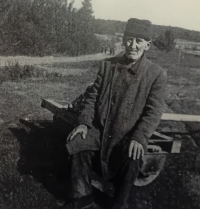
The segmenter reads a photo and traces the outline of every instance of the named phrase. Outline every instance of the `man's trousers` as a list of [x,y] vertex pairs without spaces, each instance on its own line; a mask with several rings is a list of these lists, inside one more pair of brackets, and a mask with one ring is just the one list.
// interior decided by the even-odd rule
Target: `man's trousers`
[[[79,200],[80,199],[86,199],[92,196],[91,178],[93,167],[95,167],[101,171],[100,160],[100,156],[99,151],[83,151],[78,153],[71,156],[71,194],[71,198]],[[137,177],[139,172],[142,165],[142,160],[134,160],[128,157],[128,152],[126,157],[123,161],[118,170],[115,174],[109,181],[113,182],[115,187],[114,201],[115,203],[113,208],[117,209],[121,209],[126,208],[128,198],[133,184]]]

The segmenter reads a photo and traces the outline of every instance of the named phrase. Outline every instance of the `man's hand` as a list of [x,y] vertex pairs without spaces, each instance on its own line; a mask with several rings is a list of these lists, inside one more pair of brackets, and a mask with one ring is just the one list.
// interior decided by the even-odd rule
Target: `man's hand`
[[129,157],[132,157],[133,159],[134,160],[139,159],[139,158],[144,156],[144,150],[142,145],[138,142],[134,140],[131,140],[129,147]]
[[77,134],[81,134],[81,135],[84,140],[87,134],[88,129],[86,125],[80,125],[78,126],[71,132],[67,138],[67,143],[71,141]]

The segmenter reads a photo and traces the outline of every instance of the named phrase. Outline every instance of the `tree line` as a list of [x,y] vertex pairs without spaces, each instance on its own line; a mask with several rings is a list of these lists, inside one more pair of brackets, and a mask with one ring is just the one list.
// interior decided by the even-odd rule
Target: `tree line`
[[[26,55],[42,55],[63,54],[75,56],[100,52],[100,48],[104,44],[102,40],[99,40],[95,34],[109,34],[114,36],[118,33],[116,37],[120,37],[125,30],[126,22],[111,20],[94,19],[91,0],[82,0],[82,7],[79,9],[74,8],[73,1],[67,0],[0,0],[0,55],[8,55],[21,54]],[[194,41],[200,41],[200,32],[188,30],[176,27],[153,25],[152,35],[155,45],[159,47],[159,49],[169,51],[174,44],[174,39],[179,38]]]
[[54,53],[58,53],[76,56],[76,55],[80,55],[93,53],[100,49],[100,44],[94,34],[94,18],[92,9],[91,0],[83,0],[81,9],[75,9],[72,2],[68,2],[68,0],[0,0],[0,54],[13,54],[36,55],[49,55]]

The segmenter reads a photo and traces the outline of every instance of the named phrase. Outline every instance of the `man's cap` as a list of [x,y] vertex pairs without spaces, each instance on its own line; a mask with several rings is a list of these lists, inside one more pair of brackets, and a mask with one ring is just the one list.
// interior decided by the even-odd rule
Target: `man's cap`
[[124,32],[124,36],[139,38],[142,38],[148,41],[151,40],[151,27],[152,25],[150,21],[146,20],[141,20],[134,18],[130,18],[127,23],[126,26],[126,28]]

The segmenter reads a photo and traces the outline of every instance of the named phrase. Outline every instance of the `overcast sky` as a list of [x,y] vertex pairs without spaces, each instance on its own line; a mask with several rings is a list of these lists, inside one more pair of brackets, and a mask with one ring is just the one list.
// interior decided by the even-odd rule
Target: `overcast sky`
[[[200,31],[200,0],[92,0],[92,5],[94,13],[95,18],[105,19],[126,21],[130,18],[133,17],[141,19],[146,19],[150,20],[153,24],[162,25],[167,25],[180,27],[192,30]],[[75,0],[74,6],[78,8],[81,4],[82,0]]]

